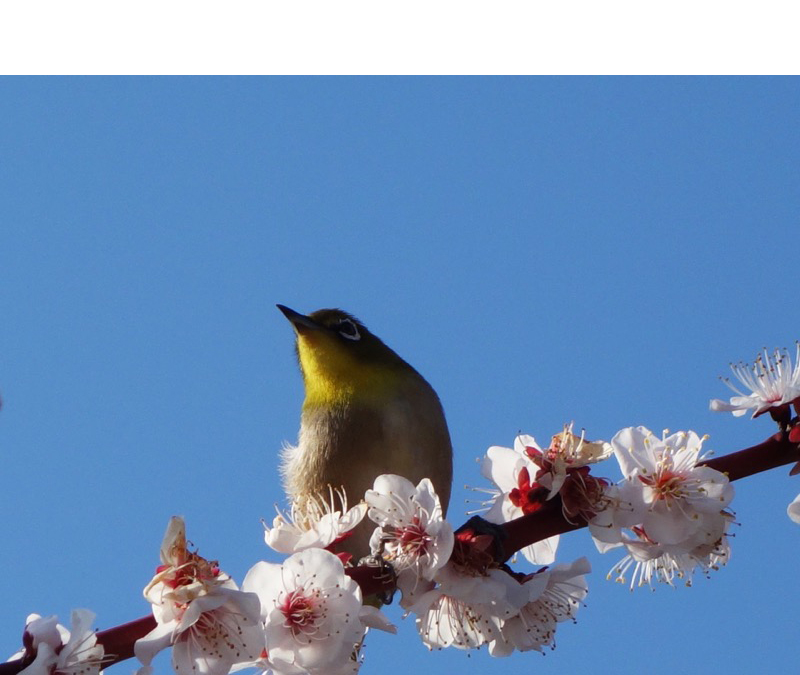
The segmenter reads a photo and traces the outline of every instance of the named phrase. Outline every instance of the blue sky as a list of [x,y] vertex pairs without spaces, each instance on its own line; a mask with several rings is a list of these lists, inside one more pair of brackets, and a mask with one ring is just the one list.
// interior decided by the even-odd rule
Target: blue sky
[[[0,439],[7,485],[0,500],[6,570],[0,639],[7,655],[15,651],[28,612],[66,616],[72,607],[89,607],[103,629],[148,613],[141,591],[151,576],[169,516],[185,515],[190,539],[238,580],[257,559],[276,559],[263,544],[260,517],[271,518],[283,495],[276,474],[280,446],[296,439],[302,394],[290,327],[274,303],[304,311],[335,305],[353,312],[428,378],[443,400],[455,448],[456,470],[450,516],[458,524],[473,495],[463,485],[483,486],[475,461],[490,444],[510,445],[520,431],[545,441],[570,419],[591,438],[609,438],[621,427],[636,425],[711,434],[706,446],[722,453],[755,444],[774,431],[770,422],[710,413],[707,400],[728,393],[718,379],[730,361],[751,360],[759,348],[792,347],[800,329],[792,303],[798,278],[794,245],[800,219],[800,82],[795,78],[193,78],[117,79],[0,79],[0,317]],[[498,673],[523,666],[554,674],[592,667],[612,673],[674,673],[676,668],[781,671],[796,654],[794,562],[800,549],[800,531],[784,514],[800,485],[781,470],[737,484],[737,526],[729,567],[686,588],[631,592],[604,579],[618,555],[597,555],[585,530],[564,537],[559,560],[591,557],[590,593],[576,625],[561,625],[555,652],[492,659],[485,653],[427,653],[397,608],[389,609],[401,636],[370,636],[364,673],[399,673],[423,667],[439,672]]]

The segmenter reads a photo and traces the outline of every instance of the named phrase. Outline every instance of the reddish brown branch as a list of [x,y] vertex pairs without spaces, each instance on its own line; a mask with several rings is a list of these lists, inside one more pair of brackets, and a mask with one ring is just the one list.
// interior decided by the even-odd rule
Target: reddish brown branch
[[588,523],[582,518],[576,517],[575,522],[568,521],[563,515],[561,498],[557,495],[537,511],[501,525],[506,537],[502,543],[503,554],[499,558],[498,562],[505,562],[516,552],[529,545],[556,535],[583,528]]
[[22,662],[21,660],[9,661],[11,662],[0,663],[0,675],[15,675],[21,671],[25,667],[30,664],[31,661]]
[[[779,432],[757,445],[733,453],[708,460],[702,463],[727,475],[733,481],[782,466],[794,463],[800,460],[800,451],[797,444],[790,441],[787,433]],[[531,544],[549,537],[585,527],[587,523],[583,518],[577,518],[572,523],[563,516],[560,497],[556,496],[538,511],[504,524],[503,529],[508,537],[502,542],[504,553],[498,562],[504,562],[515,552]]]
[[[156,622],[152,614],[139,619],[97,633],[97,642],[103,645],[105,656],[103,669],[134,656],[134,642],[143,637],[156,627]],[[14,675],[30,664],[30,660],[0,663],[0,675]]]
[[23,667],[30,664],[23,664],[21,661],[17,660],[3,663],[0,663],[0,675],[15,675],[21,671]]
[[779,432],[757,445],[733,453],[708,460],[702,463],[721,472],[726,473],[731,481],[740,479],[795,462],[800,461],[800,452],[797,444],[790,441],[788,433]]
[[157,626],[156,620],[151,614],[144,617],[113,628],[98,632],[97,636],[98,642],[104,646],[104,653],[110,660],[104,668],[134,656],[134,643],[139,639],[145,636]]
[[[505,534],[495,554],[496,562],[503,562],[517,551],[531,544],[555,535],[579,529],[586,526],[586,521],[578,517],[572,523],[563,516],[560,497],[556,496],[535,512],[499,526]],[[797,443],[790,441],[788,433],[780,432],[757,445],[731,454],[710,459],[702,463],[728,475],[731,480],[736,480],[765,471],[800,461],[800,449]],[[106,630],[98,632],[97,637],[110,659],[105,667],[133,657],[134,642],[149,633],[156,625],[155,619],[150,615],[140,619]],[[376,567],[361,566],[347,570],[348,575],[358,583],[364,596],[395,590],[395,577]],[[15,675],[30,662],[15,661],[0,664],[0,675]]]

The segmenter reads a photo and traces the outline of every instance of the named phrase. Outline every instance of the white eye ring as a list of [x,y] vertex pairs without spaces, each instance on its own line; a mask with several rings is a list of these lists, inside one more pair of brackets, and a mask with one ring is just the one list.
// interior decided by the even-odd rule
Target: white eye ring
[[356,341],[360,340],[361,336],[355,323],[348,319],[342,319],[338,325],[338,331],[341,336],[349,340]]

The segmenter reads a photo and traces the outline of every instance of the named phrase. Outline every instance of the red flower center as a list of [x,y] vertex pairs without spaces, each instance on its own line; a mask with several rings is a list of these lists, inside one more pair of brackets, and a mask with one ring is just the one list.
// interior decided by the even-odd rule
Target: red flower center
[[302,589],[296,589],[285,596],[280,608],[285,618],[284,626],[290,628],[294,635],[301,634],[309,635],[317,631],[320,615],[315,598],[304,595]]
[[420,555],[426,551],[430,538],[421,524],[418,516],[414,516],[412,520],[412,524],[396,531],[397,539],[404,552]]
[[532,513],[538,510],[545,502],[549,491],[535,482],[531,483],[530,476],[527,467],[523,467],[518,476],[518,487],[512,489],[509,494],[509,498],[514,505],[522,509],[524,514]]
[[204,583],[212,582],[222,574],[217,561],[209,561],[190,551],[183,551],[185,562],[178,565],[161,565],[156,568],[157,575],[174,567],[172,575],[163,579],[163,583],[168,587],[173,588],[188,585],[196,581]]
[[654,490],[656,499],[670,501],[675,498],[679,498],[684,496],[684,492],[683,487],[684,477],[680,475],[667,470],[664,470],[657,474],[648,476],[639,475],[640,481]]

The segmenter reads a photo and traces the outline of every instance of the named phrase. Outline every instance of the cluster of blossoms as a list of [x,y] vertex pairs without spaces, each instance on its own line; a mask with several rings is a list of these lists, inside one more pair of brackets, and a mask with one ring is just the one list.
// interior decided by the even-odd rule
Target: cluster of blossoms
[[540,650],[553,643],[556,624],[574,617],[587,591],[584,575],[590,571],[586,559],[528,574],[516,574],[481,551],[492,542],[492,535],[458,535],[445,519],[440,502],[428,478],[415,485],[401,476],[380,475],[361,503],[348,510],[344,495],[331,493],[331,500],[295,505],[288,514],[280,512],[265,532],[265,541],[277,551],[289,556],[282,564],[259,562],[248,571],[240,590],[215,564],[188,550],[182,520],[173,518],[161,549],[162,565],[145,591],[158,625],[150,634],[136,643],[136,654],[144,664],[138,675],[148,675],[152,658],[160,650],[171,645],[175,672],[220,674],[250,666],[279,675],[358,673],[362,660],[360,648],[367,629],[396,630],[379,609],[363,604],[362,591],[347,573],[348,555],[331,552],[367,516],[376,524],[369,543],[378,565],[390,565],[402,594],[401,606],[416,617],[417,630],[428,648],[476,648],[486,645],[492,655],[507,655],[514,651]]
[[149,675],[151,659],[161,650],[172,645],[172,661],[175,672],[219,675],[250,666],[279,675],[332,674],[357,672],[359,665],[357,649],[368,627],[395,630],[378,609],[363,606],[360,587],[346,575],[343,561],[323,547],[333,542],[341,531],[358,523],[366,511],[365,505],[344,513],[328,511],[320,519],[294,522],[279,514],[275,527],[267,529],[266,540],[283,552],[292,552],[283,564],[259,562],[249,570],[240,590],[215,564],[188,550],[182,518],[172,518],[160,552],[163,564],[145,591],[158,625],[150,634],[136,642],[135,653],[144,665],[137,675]]
[[397,584],[402,593],[401,606],[416,615],[416,625],[423,642],[431,649],[450,647],[473,649],[486,645],[493,656],[505,656],[515,651],[539,650],[553,643],[556,623],[573,618],[588,590],[583,575],[590,571],[586,559],[529,575],[514,574],[507,567],[496,564],[490,555],[481,549],[492,544],[494,538],[490,534],[455,533],[443,517],[439,500],[429,480],[424,478],[417,486],[400,476],[386,475],[376,479],[373,489],[366,493],[369,517],[379,525],[371,539],[371,550],[393,564],[397,575]]
[[506,656],[515,651],[539,651],[554,644],[556,623],[568,620],[573,620],[587,593],[587,586],[584,575],[591,571],[587,559],[583,557],[571,564],[553,566],[528,575],[513,574],[507,568],[481,569],[469,561],[457,560],[447,564],[425,590],[411,595],[405,606],[417,616],[416,624],[423,642],[432,650],[451,646],[461,649],[475,649],[487,644],[491,656]]
[[[365,504],[349,509],[335,510],[335,500],[321,509],[293,509],[290,517],[281,513],[267,530],[266,541],[285,554],[291,547],[306,547],[302,553],[307,556],[314,554],[317,576],[321,556],[338,559],[323,549],[341,540],[357,525],[365,513],[376,525],[370,538],[370,548],[375,559],[391,566],[402,595],[400,605],[416,618],[416,626],[423,641],[430,649],[454,646],[465,650],[486,645],[492,655],[506,655],[516,650],[525,651],[552,644],[556,623],[573,618],[587,590],[583,575],[590,571],[586,560],[529,575],[516,575],[493,561],[490,555],[480,555],[481,543],[491,544],[491,535],[480,535],[466,546],[446,520],[431,481],[425,478],[416,485],[398,475],[381,475],[364,497]],[[309,673],[313,662],[294,657],[302,632],[286,631],[286,605],[274,600],[280,593],[275,588],[286,579],[295,580],[293,589],[284,585],[284,592],[292,593],[306,585],[310,566],[304,577],[299,568],[279,579],[266,563],[259,563],[248,575],[242,589],[256,591],[262,599],[273,598],[274,630],[284,627],[282,639],[268,639],[267,651],[273,670],[286,662],[278,662],[276,648],[283,649],[282,658],[291,658]],[[332,639],[329,635],[316,633],[307,649],[315,649],[325,663],[316,663],[321,672],[355,671],[358,667],[358,653],[353,653],[354,639],[363,637],[363,628],[342,639],[338,648],[322,643]],[[338,607],[334,612],[336,630],[344,634],[341,616],[358,616],[363,627],[393,628],[377,610]],[[300,605],[313,604],[306,592]],[[294,553],[284,567],[299,554]]]
[[[282,564],[259,562],[249,570],[240,589],[217,565],[189,548],[182,518],[171,519],[160,550],[161,564],[143,593],[152,606],[155,629],[137,641],[133,650],[142,664],[136,675],[151,675],[154,655],[171,646],[173,669],[180,674],[220,675],[248,667],[279,675],[339,675],[358,672],[362,661],[361,647],[368,628],[397,632],[381,610],[363,602],[361,587],[348,575],[350,556],[335,549],[368,519],[374,523],[369,542],[374,564],[394,577],[407,616],[413,614],[419,635],[428,648],[486,649],[495,657],[553,646],[557,623],[574,619],[587,593],[588,560],[555,565],[559,536],[545,538],[521,549],[523,556],[534,565],[549,565],[531,573],[513,572],[502,560],[500,526],[554,503],[569,524],[587,524],[600,552],[623,549],[626,553],[607,576],[633,587],[684,580],[688,586],[697,570],[705,574],[725,564],[730,556],[728,537],[733,489],[727,476],[704,463],[703,439],[692,431],[657,436],[643,426],[623,428],[609,442],[589,442],[568,424],[542,449],[532,436],[519,435],[511,448],[490,446],[481,464],[482,474],[494,484],[484,505],[485,517],[455,532],[446,519],[430,479],[415,484],[398,475],[379,475],[360,503],[348,509],[345,494],[331,490],[330,499],[297,503],[265,526],[265,542],[287,558]],[[115,657],[106,654],[90,626],[95,616],[87,610],[74,610],[70,632],[53,617],[28,616],[21,650],[11,658],[25,675],[95,675]],[[800,425],[791,408],[800,414],[800,342],[795,365],[786,352],[765,353],[752,364],[732,366],[733,372],[750,394],[736,389],[731,401],[711,400],[711,409],[756,417],[768,411],[790,443],[800,443]],[[618,483],[591,475],[590,466],[614,455],[624,478]],[[787,509],[790,518],[800,524],[800,494]]]
[[[565,518],[571,522],[578,516],[586,520],[604,505],[603,491],[608,482],[589,475],[589,466],[606,458],[612,453],[610,445],[601,441],[589,442],[572,432],[573,424],[565,425],[562,432],[553,436],[549,447],[543,450],[531,435],[518,435],[512,448],[493,446],[488,449],[481,466],[482,475],[494,483],[495,489],[484,490],[492,496],[483,505],[488,508],[484,516],[491,523],[504,523],[537,511],[558,494],[561,498],[562,508]],[[559,534],[525,547],[521,552],[532,564],[547,565],[554,562],[559,541]]]
[[[134,644],[134,653],[142,664],[136,675],[152,675],[152,660],[161,651],[171,647],[172,667],[179,674],[221,675],[247,667],[277,675],[337,675],[358,672],[363,658],[359,651],[368,628],[397,632],[379,608],[364,604],[360,587],[347,573],[348,555],[331,551],[368,516],[375,524],[369,543],[377,564],[389,566],[402,593],[401,606],[414,615],[421,639],[431,649],[449,647],[469,649],[486,645],[491,655],[502,656],[518,651],[539,650],[554,643],[556,623],[574,618],[588,590],[583,576],[590,571],[585,557],[569,565],[558,565],[530,574],[519,574],[496,562],[487,551],[493,540],[492,534],[457,534],[446,520],[430,479],[415,485],[398,475],[380,475],[361,503],[348,510],[344,495],[331,493],[330,502],[306,502],[276,516],[271,526],[265,526],[265,540],[273,549],[289,556],[282,564],[258,562],[248,572],[240,588],[217,564],[189,548],[183,519],[174,516],[169,523],[160,550],[161,564],[143,592],[151,605],[156,627]],[[99,673],[104,653],[89,627],[94,615],[84,610],[74,612],[72,636],[52,618],[30,617],[23,642],[27,647],[12,658],[25,660],[27,675],[90,675]]]
[[209,561],[188,548],[183,518],[172,517],[162,543],[160,554],[162,564],[143,592],[150,604],[158,626],[135,643],[135,654],[143,664],[136,675],[151,675],[150,664],[155,655],[165,648],[172,647],[172,664],[176,673],[227,673],[235,664],[260,658],[263,647],[263,639],[260,627],[260,603],[256,595],[239,590],[234,581],[220,569],[216,561]]
[[[659,439],[643,427],[622,429],[609,443],[588,441],[573,434],[569,424],[560,435],[553,436],[549,448],[541,449],[531,436],[519,435],[513,448],[490,447],[482,464],[483,474],[495,484],[485,517],[491,522],[504,523],[539,509],[549,500],[559,495],[564,517],[571,522],[578,516],[587,522],[598,549],[603,552],[623,546],[628,554],[611,570],[616,579],[623,582],[631,572],[631,585],[652,585],[653,580],[672,584],[675,578],[689,579],[696,568],[708,571],[726,563],[729,553],[726,531],[733,516],[725,510],[733,496],[733,488],[724,474],[700,464],[702,440],[693,432],[681,432]],[[625,477],[618,486],[589,474],[589,465],[605,459],[613,453]],[[545,565],[553,562],[558,542],[557,535],[527,547],[521,552],[532,562]]]
[[660,438],[644,427],[631,427],[619,431],[610,442],[624,477],[620,484],[606,488],[608,506],[589,521],[589,527],[599,551],[603,552],[623,546],[628,554],[611,570],[617,581],[626,582],[626,573],[631,572],[630,586],[652,585],[654,580],[672,585],[675,578],[684,579],[688,585],[696,568],[707,572],[728,562],[729,550],[726,532],[733,515],[725,510],[733,498],[733,487],[725,474],[700,464],[703,439],[693,432],[679,432]]

